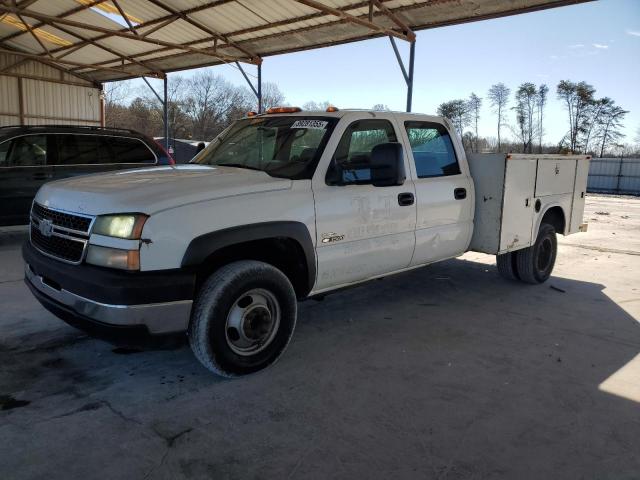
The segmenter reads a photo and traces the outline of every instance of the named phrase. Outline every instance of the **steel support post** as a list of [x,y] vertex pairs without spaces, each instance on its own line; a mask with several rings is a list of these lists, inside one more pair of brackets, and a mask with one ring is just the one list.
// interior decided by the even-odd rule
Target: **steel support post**
[[164,99],[163,100],[163,115],[164,127],[165,145],[165,149],[169,154],[169,133],[168,112],[168,104],[167,100],[168,94],[167,95],[168,87],[168,80],[166,74],[163,80]]
[[415,47],[415,40],[410,43],[410,53],[408,74],[395,41],[393,37],[389,36],[390,41],[394,51],[397,60],[404,78],[407,85],[407,96],[406,111],[411,113],[412,103],[414,73]]
[[410,49],[409,70],[407,82],[407,101],[406,112],[412,112],[412,97],[413,93],[414,71],[415,47],[415,39],[410,45]]

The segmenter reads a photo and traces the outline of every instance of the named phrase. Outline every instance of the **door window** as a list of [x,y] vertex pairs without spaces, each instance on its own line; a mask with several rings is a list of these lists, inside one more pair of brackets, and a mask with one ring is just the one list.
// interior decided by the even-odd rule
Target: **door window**
[[449,133],[443,125],[430,122],[425,122],[407,121],[405,125],[415,164],[418,178],[426,178],[452,175],[456,175],[461,173]]
[[97,136],[88,135],[62,134],[56,135],[57,147],[57,160],[56,164],[65,166],[72,165],[91,165],[104,163],[103,156]]
[[100,137],[105,144],[107,148],[111,153],[111,158],[104,163],[145,163],[152,164],[156,162],[156,158],[152,151],[141,141],[135,138],[115,137],[104,136]]
[[4,163],[1,162],[2,155],[0,152],[0,165],[5,166],[21,167],[28,166],[42,166],[46,165],[47,153],[47,148],[46,137],[43,135],[26,135],[26,136],[15,138],[10,142],[6,142],[7,148],[5,155]]
[[392,125],[388,120],[373,119],[369,120],[360,120],[352,123],[345,131],[339,143],[326,178],[328,185],[371,184],[371,153],[374,147],[383,143],[397,142],[397,138]]

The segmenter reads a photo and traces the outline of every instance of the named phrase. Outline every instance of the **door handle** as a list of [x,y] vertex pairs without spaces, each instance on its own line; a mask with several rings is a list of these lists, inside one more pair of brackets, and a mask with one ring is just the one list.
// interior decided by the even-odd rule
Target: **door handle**
[[457,200],[461,200],[466,198],[466,195],[467,193],[465,188],[457,188],[455,189],[454,190],[454,198]]
[[415,198],[412,192],[405,192],[403,193],[398,194],[398,204],[401,206],[409,206],[414,204]]

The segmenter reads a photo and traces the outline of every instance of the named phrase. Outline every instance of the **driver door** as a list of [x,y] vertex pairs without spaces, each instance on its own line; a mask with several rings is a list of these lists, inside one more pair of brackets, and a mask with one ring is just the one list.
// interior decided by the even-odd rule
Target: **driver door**
[[[399,136],[392,117],[381,114],[376,118],[355,120],[350,122],[344,117],[342,133],[339,128],[333,138],[340,138],[336,145],[333,139],[327,147],[330,158],[325,155],[314,176],[313,187],[316,211],[316,224],[318,273],[315,292],[368,279],[408,267],[411,261],[415,243],[416,205],[412,200],[415,195],[413,183],[408,176],[403,185],[378,187],[372,185],[370,162],[372,149],[379,144],[398,141]],[[404,151],[405,172],[409,172],[407,156]]]

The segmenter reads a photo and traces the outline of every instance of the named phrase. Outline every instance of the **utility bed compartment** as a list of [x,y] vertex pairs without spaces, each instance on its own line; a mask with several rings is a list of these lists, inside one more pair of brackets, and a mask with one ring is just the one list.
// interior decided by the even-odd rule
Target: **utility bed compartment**
[[566,214],[564,234],[575,233],[581,229],[590,157],[573,155],[497,154],[470,154],[468,161],[475,188],[475,208],[474,231],[469,250],[491,254],[500,254],[530,246],[535,241],[539,217],[550,207],[561,206]]

